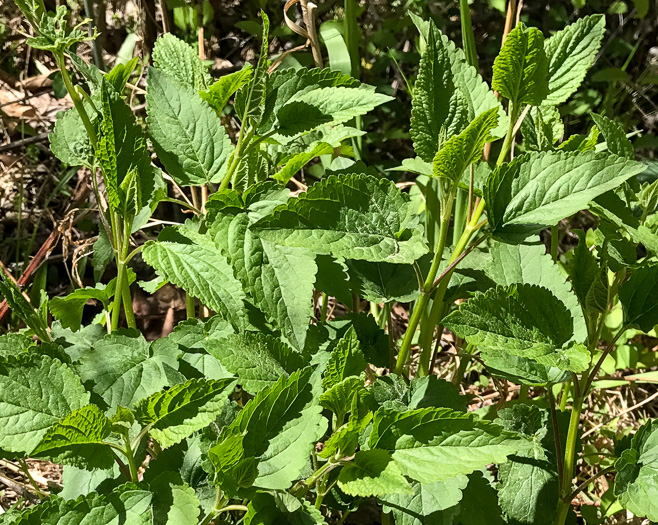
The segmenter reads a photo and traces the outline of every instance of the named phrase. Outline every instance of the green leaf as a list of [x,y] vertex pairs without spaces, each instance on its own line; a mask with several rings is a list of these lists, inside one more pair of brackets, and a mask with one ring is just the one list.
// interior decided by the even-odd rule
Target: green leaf
[[263,27],[260,53],[257,65],[254,69],[250,81],[245,88],[239,92],[235,100],[235,110],[241,121],[243,127],[247,127],[251,125],[257,127],[262,119],[265,108],[265,98],[267,94],[267,58],[269,50],[269,19],[262,10],[261,13]]
[[234,189],[208,202],[208,221],[211,234],[216,243],[228,257],[236,275],[253,302],[282,332],[291,345],[300,350],[304,347],[310,319],[313,313],[311,299],[317,268],[312,253],[302,248],[280,246],[275,243],[261,240],[249,227],[278,204],[285,202],[289,192],[280,185],[270,181],[255,185],[240,196]]
[[89,403],[89,395],[84,389],[79,379],[70,368],[59,361],[45,356],[27,355],[20,358],[8,358],[0,361],[0,448],[10,452],[21,452],[29,454],[45,435],[49,428],[71,412]]
[[601,132],[606,142],[607,150],[611,153],[628,159],[633,160],[635,156],[633,145],[627,137],[621,125],[614,121],[604,116],[591,112],[591,116],[596,126]]
[[605,32],[605,17],[601,15],[591,15],[579,19],[543,42],[548,62],[548,87],[549,93],[544,103],[551,105],[559,105],[566,101],[579,87],[589,69],[593,65]]
[[649,421],[642,426],[632,438],[631,447],[623,451],[620,457],[615,464],[617,472],[614,485],[614,493],[623,507],[629,510],[639,517],[646,517],[653,521],[658,521],[658,446],[656,438],[658,434],[658,419]]
[[427,35],[427,43],[421,58],[418,74],[413,91],[410,132],[416,154],[426,162],[432,162],[439,146],[441,135],[448,137],[460,132],[466,126],[468,115],[468,105],[461,90],[455,86],[448,48],[440,33],[431,27]]
[[12,356],[16,356],[22,353],[29,348],[35,345],[35,343],[30,336],[21,333],[9,332],[11,333],[4,334],[0,336],[0,359]]
[[374,449],[372,450],[364,450],[357,452],[353,460],[341,469],[338,478],[338,486],[346,493],[353,496],[361,496],[365,497],[380,496],[391,494],[413,494],[411,487],[392,458],[388,451]]
[[493,72],[492,88],[516,105],[524,103],[538,107],[547,96],[549,91],[548,80],[548,62],[544,48],[544,38],[541,32],[535,28],[527,28],[523,23],[519,23],[508,35],[499,54],[494,61]]
[[207,89],[212,80],[205,66],[199,57],[196,49],[168,32],[158,38],[153,49],[153,66],[182,84],[198,90]]
[[[301,93],[328,87],[360,87],[360,82],[348,75],[344,75],[336,71],[332,71],[328,68],[322,69],[317,68],[311,69],[302,68],[297,70],[289,68],[287,69],[278,69],[267,77],[267,81],[265,110],[260,127],[258,131],[260,135],[274,133],[277,140],[283,143],[288,139],[277,133],[278,129],[277,116],[280,110],[294,97]],[[363,89],[372,90],[364,85]]]
[[[423,484],[415,482],[411,484],[413,490],[412,494],[389,495],[379,498],[384,504],[383,511],[392,512],[395,519],[396,525],[448,525],[452,523],[459,509],[457,505],[462,498],[462,490],[466,487],[468,480],[467,476],[460,475],[442,482]],[[469,501],[468,505],[475,503]]]
[[333,349],[325,370],[322,384],[325,389],[331,388],[350,376],[358,376],[365,370],[366,362],[354,327],[350,327],[344,336],[341,338]]
[[468,503],[460,505],[458,515],[455,522],[461,525],[479,525],[483,523],[487,523],[487,525],[503,525],[507,522],[503,519],[502,512],[498,503],[498,498],[497,491],[493,488],[492,484],[481,471],[477,471],[469,476],[469,481],[467,487],[463,491],[463,500]]
[[47,314],[46,306],[47,302],[44,297],[42,306],[37,309],[24,297],[22,292],[18,287],[13,280],[11,280],[2,272],[0,275],[0,297],[4,297],[11,311],[19,317],[42,341],[46,342],[51,340],[48,329]]
[[[95,39],[97,35],[96,30],[93,31],[93,35],[89,35],[87,28],[81,30],[82,26],[87,26],[85,19],[74,26],[69,25],[69,11],[66,5],[58,5],[55,11],[42,12],[43,4],[32,1],[31,5],[35,7],[34,15],[40,15],[39,19],[34,21],[35,29],[38,35],[27,39],[27,44],[31,47],[38,49],[49,51],[55,54],[61,54],[65,52],[70,48],[81,42],[90,41]],[[28,14],[28,18],[31,18],[32,14]],[[25,2],[21,2],[24,7]]]
[[168,448],[213,422],[218,416],[229,395],[234,389],[235,383],[233,379],[227,378],[218,380],[192,379],[182,384],[178,384],[163,392],[156,393],[138,402],[134,407],[135,418],[144,426],[149,426],[149,433],[158,442],[162,448]]
[[529,239],[527,244],[513,245],[496,242],[491,249],[491,262],[485,273],[498,285],[503,286],[522,283],[540,286],[548,290],[568,308],[573,319],[574,327],[574,340],[583,341],[587,338],[587,329],[577,296],[571,286],[578,287],[572,278],[572,286],[567,281],[560,268],[546,252],[545,245],[538,239]]
[[309,190],[275,209],[273,213],[257,222],[253,228],[262,239],[287,246],[305,247],[317,253],[362,260],[410,263],[427,252],[419,231],[413,227],[411,207],[409,197],[398,190],[392,182],[385,180],[378,180],[371,176],[354,174],[342,176],[332,176],[313,186]]
[[295,154],[288,160],[280,171],[273,176],[274,179],[280,181],[285,184],[303,167],[314,158],[323,155],[333,153],[334,149],[331,145],[325,142],[318,142],[312,144],[303,152]]
[[532,449],[510,456],[508,462],[499,467],[499,481],[501,485],[498,492],[500,506],[507,516],[510,522],[516,525],[549,525],[553,523],[554,513],[559,497],[559,489],[554,434],[548,410],[532,406],[520,404],[499,412],[499,419],[495,421],[507,430],[520,432],[533,442]]
[[178,473],[167,472],[160,475],[149,484],[149,488],[153,494],[153,525],[197,525],[200,513],[200,505],[194,490],[184,481]]
[[259,392],[244,408],[233,423],[222,432],[219,443],[210,449],[209,456],[220,477],[220,484],[224,487],[227,480],[221,476],[230,468],[249,458],[254,458],[257,463],[257,478],[247,486],[285,491],[298,476],[307,463],[310,454],[317,441],[325,432],[327,421],[322,417],[321,409],[313,395],[313,386],[309,382],[312,370],[307,368],[282,378],[273,385]]
[[460,134],[452,137],[445,143],[441,147],[435,156],[433,162],[433,176],[438,177],[443,177],[455,182],[459,180],[467,167],[481,158],[484,145],[491,140],[491,130],[495,128],[498,120],[496,108],[492,108],[481,114]]
[[[66,164],[73,166],[83,165],[81,166],[91,167],[94,161],[94,154],[86,130],[76,109],[72,108],[62,114],[58,114],[55,126],[49,136],[51,150],[56,157]],[[92,124],[96,124],[97,118],[94,111],[93,113],[91,104],[85,102],[84,105],[86,110],[92,121]]]
[[306,364],[302,355],[291,349],[288,345],[268,334],[262,333],[245,332],[220,339],[211,338],[204,344],[204,348],[230,371],[238,376],[240,385],[248,392],[256,394],[265,388],[274,384],[282,377],[287,377],[292,373],[301,368]]
[[277,113],[278,126],[277,133],[289,136],[310,131],[324,125],[330,124],[334,125],[346,122],[355,117],[363,115],[384,103],[393,99],[389,96],[375,92],[366,86],[356,88],[340,86],[338,87],[325,87],[301,92],[293,96]]
[[443,323],[460,337],[467,338],[470,343],[496,349],[506,350],[515,355],[532,358],[539,357],[552,352],[561,347],[571,339],[573,332],[573,324],[569,310],[548,290],[539,286],[526,284],[518,284],[505,287],[497,287],[485,293],[481,293],[461,305],[459,310],[446,317]]
[[248,510],[244,517],[244,525],[322,525],[326,524],[321,512],[313,507],[310,502],[300,500],[285,492],[258,492],[252,499],[248,506]]
[[337,383],[330,386],[320,395],[319,400],[323,407],[327,408],[335,414],[338,421],[342,421],[344,417],[351,409],[353,400],[355,396],[364,399],[368,397],[368,393],[363,384],[363,382],[358,376],[350,376]]
[[564,382],[572,376],[568,372],[555,367],[543,365],[533,360],[509,354],[504,350],[496,350],[487,348],[483,348],[480,354],[488,369],[493,375],[506,379],[514,383],[519,384],[533,386],[542,386]]
[[348,269],[350,284],[357,295],[369,301],[377,303],[389,303],[394,301],[403,302],[411,302],[419,296],[419,288],[415,271],[411,265],[380,262],[372,262],[356,260],[347,260],[346,264]]
[[488,216],[496,234],[519,240],[556,224],[561,220],[587,207],[589,202],[609,190],[617,187],[624,181],[643,170],[642,164],[613,155],[590,152],[543,152],[527,154],[517,157],[510,163],[500,167],[492,173],[484,190],[484,196],[488,209]]
[[368,444],[371,449],[383,449],[391,452],[394,461],[404,475],[422,483],[433,483],[446,480],[462,474],[468,474],[491,463],[504,463],[509,455],[530,448],[529,442],[514,433],[503,431],[499,426],[483,421],[477,421],[474,416],[444,408],[425,408],[402,412],[381,408],[376,412]]
[[113,466],[115,457],[108,444],[104,442],[111,432],[111,426],[110,422],[103,412],[95,405],[88,405],[74,411],[49,428],[47,432],[31,454],[34,457],[46,457],[56,462],[91,469],[109,469]]
[[153,495],[148,491],[136,485],[128,484],[120,487],[108,494],[100,495],[96,493],[92,493],[74,500],[66,501],[54,494],[44,502],[36,506],[28,507],[11,525],[60,525],[65,524],[88,525],[148,525],[152,523],[152,513],[151,502]]
[[132,407],[135,402],[160,390],[169,385],[164,362],[160,357],[152,356],[149,345],[143,337],[133,337],[134,333],[124,333],[120,331],[106,336],[81,353],[75,363],[76,368],[82,380],[99,399],[95,402],[107,408],[119,406]]
[[38,27],[38,23],[46,13],[46,9],[43,0],[15,0],[16,5],[30,22],[36,30]]
[[574,290],[584,310],[587,306],[587,297],[589,292],[601,271],[598,262],[593,254],[589,249],[587,245],[585,232],[581,230],[574,230],[579,238],[579,243],[574,249],[567,268]]
[[230,140],[219,118],[206,102],[202,100],[193,88],[178,83],[166,74],[155,68],[149,68],[147,95],[147,122],[154,147],[168,174],[178,183],[185,186],[220,182],[226,172],[228,159],[232,149]]
[[634,271],[629,279],[622,284],[619,291],[619,299],[623,308],[625,325],[634,326],[638,326],[642,331],[647,332],[651,331],[658,322],[658,265],[643,266]]
[[248,64],[241,70],[222,76],[205,90],[200,91],[201,98],[207,102],[212,109],[220,116],[230,97],[251,81],[253,70],[252,65]]
[[140,202],[148,203],[155,186],[153,170],[150,164],[150,159],[146,146],[146,139],[130,108],[121,97],[107,81],[103,81],[100,91],[100,104],[101,110],[98,134],[98,145],[96,156],[102,169],[109,203],[112,208],[116,210],[125,205],[125,196],[120,188],[126,178],[132,174],[139,179]]
[[156,269],[157,273],[168,281],[177,285],[212,309],[228,317],[235,326],[242,326],[245,315],[244,301],[245,297],[241,284],[233,275],[233,271],[225,257],[211,247],[194,244],[186,244],[160,241],[146,243],[142,251],[143,258],[149,264]]

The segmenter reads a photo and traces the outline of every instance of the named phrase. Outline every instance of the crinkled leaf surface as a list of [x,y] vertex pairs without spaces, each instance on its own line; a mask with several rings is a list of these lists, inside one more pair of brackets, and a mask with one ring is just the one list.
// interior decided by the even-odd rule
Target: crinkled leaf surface
[[158,38],[153,49],[153,65],[158,69],[173,78],[180,83],[188,86],[197,90],[206,89],[212,80],[205,66],[199,57],[197,50],[171,33],[165,33]]
[[427,484],[415,482],[411,483],[413,494],[392,494],[378,498],[384,505],[383,510],[392,512],[395,519],[396,525],[445,525],[452,524],[455,517],[459,510],[457,506],[462,498],[462,491],[468,485],[468,477],[460,475],[442,482]]
[[544,47],[548,60],[548,88],[549,92],[544,102],[545,104],[556,105],[562,104],[577,90],[589,69],[593,65],[605,32],[605,17],[601,15],[593,15],[580,18],[574,23],[559,31],[544,42]]
[[433,160],[433,176],[446,178],[454,182],[460,179],[464,171],[468,166],[481,158],[484,145],[491,140],[491,132],[496,126],[498,118],[496,107],[484,112],[471,122],[467,128],[458,135],[451,137],[438,151]]
[[383,496],[389,494],[412,494],[411,487],[392,458],[390,452],[384,450],[375,449],[358,451],[351,462],[342,468],[338,477],[338,486],[348,495],[368,497],[373,496]]
[[74,411],[49,428],[45,435],[31,454],[35,457],[46,457],[56,462],[93,469],[111,469],[114,463],[115,457],[110,448],[104,441],[111,434],[111,424],[106,415],[95,405],[89,405]]
[[227,162],[232,149],[231,142],[219,117],[198,94],[193,88],[179,83],[165,73],[155,68],[149,68],[147,94],[147,121],[154,147],[168,174],[179,184],[184,186],[220,182],[227,168]]
[[574,324],[574,340],[579,341],[585,341],[587,334],[587,330],[578,299],[559,267],[546,252],[544,244],[529,238],[527,244],[512,245],[496,242],[491,249],[492,261],[486,273],[498,285],[505,286],[524,283],[540,286],[548,290],[567,307],[571,314]]
[[629,279],[623,283],[619,291],[619,298],[624,311],[624,322],[629,325],[639,326],[643,331],[648,332],[652,330],[654,325],[658,324],[658,265],[651,265],[642,267],[634,271]]
[[617,473],[614,486],[614,492],[623,506],[638,516],[647,517],[652,521],[658,521],[658,420],[654,419],[644,424],[633,437],[630,448],[622,452],[621,457],[616,461],[615,466]]
[[[307,463],[309,455],[316,442],[325,431],[327,422],[322,416],[320,407],[313,395],[313,385],[309,382],[312,372],[310,367],[286,377],[282,377],[273,385],[261,391],[244,408],[233,423],[222,433],[219,443],[210,449],[210,459],[220,473],[246,459],[256,458],[258,472],[252,486],[269,489],[287,489],[292,480],[296,478]],[[227,462],[225,458],[231,458],[232,464]]]
[[82,380],[98,398],[97,403],[108,408],[119,406],[130,407],[139,400],[161,390],[169,384],[163,359],[152,355],[149,345],[142,336],[136,337],[134,332],[116,332],[98,341],[91,347],[82,352],[74,364]]
[[82,386],[80,380],[72,370],[58,360],[45,356],[26,355],[19,358],[8,358],[0,362],[0,447],[6,451],[30,453],[46,434],[48,428],[73,411],[86,405],[89,401],[89,395]]
[[233,275],[232,269],[226,258],[213,246],[208,243],[203,245],[163,241],[145,243],[142,253],[145,261],[156,269],[157,273],[177,285],[212,309],[228,317],[235,326],[242,326],[246,315],[244,304],[245,295],[240,283]]
[[544,36],[537,28],[527,28],[523,23],[519,23],[507,36],[500,52],[494,61],[493,72],[492,88],[515,104],[523,103],[537,106],[541,104],[548,94],[548,63],[544,48]]
[[517,157],[510,163],[502,166],[492,173],[484,190],[489,219],[496,234],[518,241],[547,227],[557,224],[560,220],[586,208],[589,202],[609,190],[617,187],[623,182],[644,169],[642,164],[613,155],[590,152],[542,152],[528,154]]
[[240,385],[250,393],[256,394],[265,388],[274,384],[282,377],[287,377],[307,364],[306,359],[283,342],[268,334],[262,333],[246,332],[242,334],[235,334],[221,339],[211,338],[204,345],[207,351],[230,371],[238,376]]
[[409,197],[398,190],[393,183],[367,175],[352,174],[341,176],[332,176],[315,185],[295,199],[290,199],[287,204],[277,207],[272,214],[258,221],[253,227],[262,239],[288,246],[304,247],[317,253],[362,260],[410,263],[428,251],[419,232],[411,223],[412,215]]
[[192,379],[184,383],[178,384],[163,392],[158,392],[136,404],[134,410],[136,420],[144,426],[150,426],[149,434],[160,443],[161,448],[167,448],[178,443],[195,432],[207,426],[217,418],[235,385],[235,381],[229,378],[217,380]]
[[389,450],[394,460],[404,475],[421,483],[433,483],[446,480],[462,474],[468,474],[491,463],[504,463],[509,455],[530,448],[529,442],[517,434],[505,431],[500,427],[484,421],[477,421],[474,416],[444,408],[427,408],[411,410],[404,412],[382,408],[376,412],[373,422],[373,428],[369,438],[369,448]]

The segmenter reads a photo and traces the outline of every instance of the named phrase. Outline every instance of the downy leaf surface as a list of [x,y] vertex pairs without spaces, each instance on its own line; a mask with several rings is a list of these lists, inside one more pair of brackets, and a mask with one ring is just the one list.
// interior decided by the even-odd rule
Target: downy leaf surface
[[411,486],[413,490],[413,494],[391,494],[378,498],[384,505],[383,510],[392,512],[395,519],[396,525],[448,525],[452,523],[459,511],[458,505],[462,497],[462,491],[468,485],[468,477],[460,475],[442,482],[427,484],[412,482]]
[[37,506],[30,507],[21,513],[19,518],[9,523],[13,525],[60,525],[65,524],[88,525],[151,525],[153,513],[151,506],[152,493],[138,485],[128,484],[116,489],[109,494],[101,495],[95,492],[77,499],[66,501],[55,495],[51,496],[47,501]]
[[28,454],[36,447],[51,426],[70,413],[86,405],[89,401],[89,395],[82,386],[80,380],[72,370],[58,360],[45,356],[39,357],[33,354],[14,358],[8,358],[0,361],[0,448],[10,452],[20,452]]
[[312,296],[317,267],[312,253],[304,248],[282,246],[260,238],[249,228],[277,206],[286,202],[289,192],[280,184],[269,181],[252,186],[242,195],[233,189],[218,195],[208,202],[208,220],[210,232],[216,244],[227,257],[233,267],[233,271],[252,301],[282,332],[291,345],[300,350],[304,347],[312,311]]
[[221,339],[211,338],[204,344],[204,348],[230,371],[238,376],[240,385],[248,392],[255,394],[274,384],[282,377],[287,377],[292,373],[304,367],[307,363],[303,356],[278,339],[266,333],[246,332],[242,334],[235,334]]
[[580,18],[574,23],[545,40],[544,45],[545,52],[548,59],[548,95],[543,103],[549,105],[558,105],[564,103],[579,87],[589,69],[594,63],[605,32],[605,17],[601,15],[592,15]]
[[234,277],[232,268],[220,251],[208,242],[203,245],[163,241],[146,243],[142,251],[143,259],[156,269],[157,273],[168,281],[177,285],[215,311],[223,314],[237,327],[242,326],[246,315],[244,304],[245,295],[241,283]]
[[647,422],[639,429],[632,439],[630,448],[624,450],[614,465],[617,471],[614,487],[614,494],[622,505],[639,517],[646,517],[653,521],[658,521],[658,420],[653,419]]
[[197,525],[200,512],[200,504],[195,492],[181,477],[178,473],[170,472],[159,475],[148,485],[153,495],[152,503],[153,513],[153,525]]
[[421,58],[418,74],[414,87],[410,131],[416,154],[426,162],[432,162],[437,152],[441,135],[447,138],[460,132],[467,124],[468,114],[466,101],[461,89],[455,86],[448,49],[439,32],[430,29],[427,34],[427,42]]
[[441,147],[433,159],[433,176],[442,177],[455,182],[459,180],[466,168],[481,158],[484,145],[491,140],[491,130],[495,128],[498,120],[496,107],[482,113],[463,131],[458,135],[452,137],[445,143]]
[[132,407],[135,402],[163,389],[170,384],[165,368],[166,365],[162,358],[152,355],[150,346],[142,336],[136,337],[135,332],[119,331],[105,337],[83,352],[74,363],[75,367],[83,381],[97,397],[94,402],[107,409],[118,406]]
[[341,176],[332,176],[315,185],[295,199],[290,199],[287,204],[277,207],[272,214],[258,221],[253,227],[262,239],[287,246],[304,247],[317,253],[376,262],[410,263],[428,251],[419,233],[412,221],[412,213],[409,197],[398,190],[392,182],[367,175],[352,174]]
[[197,50],[171,33],[165,33],[156,40],[153,50],[153,66],[163,72],[180,83],[190,87],[197,91],[207,89],[212,80],[205,66],[199,57]]
[[526,284],[518,284],[505,287],[497,287],[485,293],[478,294],[444,319],[445,326],[461,337],[465,338],[472,344],[535,360],[539,363],[572,371],[580,371],[585,369],[589,363],[589,355],[582,345],[568,344],[573,336],[573,320],[567,307],[548,290],[539,286]]
[[519,241],[557,223],[561,220],[587,207],[589,202],[643,170],[642,164],[613,155],[590,152],[543,152],[527,154],[517,157],[510,163],[502,166],[492,173],[483,192],[487,205],[489,220],[494,228],[494,233],[513,241]]
[[220,116],[230,97],[251,81],[253,72],[253,68],[249,63],[241,70],[222,76],[205,90],[200,91],[201,98],[207,102],[212,109]]
[[603,136],[606,142],[607,150],[611,153],[628,159],[633,160],[635,156],[634,148],[620,124],[604,116],[593,113],[591,115],[592,119]]
[[548,61],[544,49],[544,38],[542,32],[535,28],[527,28],[523,23],[519,23],[507,36],[500,52],[494,61],[493,72],[492,88],[514,104],[529,104],[535,106],[539,106],[548,94]]
[[153,66],[149,69],[147,89],[147,122],[154,147],[168,174],[180,185],[186,186],[220,182],[227,168],[227,162],[232,149],[230,139],[219,118],[206,102],[202,100],[195,89],[180,83]]
[[373,422],[373,428],[368,441],[370,449],[382,449],[390,451],[393,459],[404,475],[421,483],[433,483],[447,480],[456,476],[470,473],[491,463],[504,463],[509,455],[530,448],[529,442],[516,434],[504,431],[499,426],[483,421],[477,421],[474,416],[444,408],[424,408],[402,412],[381,408],[376,412]]
[[91,469],[111,469],[115,461],[115,457],[111,449],[104,441],[111,434],[111,425],[109,420],[103,412],[95,405],[87,405],[66,416],[50,428],[32,453],[33,457],[44,457],[56,462]]
[[392,458],[389,451],[377,449],[358,451],[353,460],[341,469],[338,478],[338,485],[346,494],[365,497],[380,496],[391,494],[413,494],[411,487]]
[[135,405],[134,411],[136,420],[144,426],[149,426],[149,433],[158,442],[162,448],[167,448],[178,443],[195,432],[207,426],[217,418],[235,386],[235,381],[230,378],[216,380],[192,379],[184,383],[178,384],[163,392],[158,392],[139,402]]
[[619,292],[619,299],[622,305],[624,313],[624,324],[631,326],[637,326],[645,332],[651,331],[658,322],[658,265],[653,265],[642,267],[634,271],[629,279],[621,285]]
[[[218,481],[222,487],[227,483],[225,473],[232,475],[227,469],[253,457],[257,467],[256,477],[250,485],[261,489],[286,490],[303,469],[316,442],[324,433],[327,423],[321,413],[321,408],[313,394],[313,385],[309,382],[312,372],[310,367],[282,378],[272,386],[261,391],[242,410],[235,421],[224,430],[217,445],[210,449],[209,458],[220,476]],[[232,464],[227,462],[225,458],[231,458]]]

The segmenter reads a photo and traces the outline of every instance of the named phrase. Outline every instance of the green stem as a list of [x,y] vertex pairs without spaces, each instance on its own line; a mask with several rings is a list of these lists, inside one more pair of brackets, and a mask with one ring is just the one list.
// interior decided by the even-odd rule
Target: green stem
[[[402,374],[404,367],[407,363],[410,353],[412,340],[416,330],[422,318],[430,298],[432,291],[432,287],[442,261],[443,253],[446,246],[448,233],[452,211],[457,185],[453,184],[447,193],[441,210],[441,222],[438,243],[430,269],[424,282],[420,297],[416,303],[401,345],[396,364],[395,373]],[[421,359],[425,358],[429,364],[429,356],[421,356]]]
[[55,52],[54,55],[55,61],[61,73],[64,84],[81,119],[86,130],[93,149],[96,150],[97,148],[98,141],[95,129],[87,113],[82,100],[75,89],[70,76],[67,70],[63,54],[59,52]]
[[196,317],[195,304],[195,298],[188,293],[186,293],[186,298],[185,296],[186,304],[186,318],[189,319],[193,319]]
[[550,232],[551,230],[551,245],[550,247],[551,255],[554,261],[557,262],[558,258],[559,233],[559,229],[558,225],[557,225],[551,227]]
[[133,450],[131,446],[130,440],[127,433],[123,435],[125,447],[125,451],[124,452],[128,460],[131,477],[131,481],[135,483],[139,483],[138,474],[138,469],[136,464]]
[[336,525],[343,525],[345,522],[347,518],[351,513],[351,511],[350,510],[346,510],[341,517],[336,523]]
[[571,506],[571,497],[574,471],[576,460],[576,448],[579,429],[580,416],[582,412],[584,398],[579,397],[574,399],[565,448],[564,471],[554,525],[564,525]]
[[468,0],[460,0],[461,27],[462,31],[462,41],[464,50],[468,64],[476,68],[478,67],[478,61],[475,42],[475,38],[470,13],[470,8]]
[[582,483],[574,490],[570,496],[570,500],[572,500],[581,492],[586,489],[588,485],[597,479],[614,471],[616,466],[610,465],[589,478]]
[[252,129],[245,134],[243,126],[240,130],[235,148],[229,160],[229,165],[226,173],[219,187],[218,192],[220,192],[226,189],[239,165],[244,148],[248,149],[249,144],[255,133]]
[[519,401],[524,402],[526,402],[528,398],[529,389],[529,385],[522,385],[520,386],[519,395]]
[[[137,328],[135,316],[134,314],[129,282],[127,278],[126,278],[123,283],[122,295],[124,311],[128,327],[135,329]],[[127,277],[127,269],[123,268],[125,272]]]
[[462,189],[458,189],[455,204],[454,223],[453,227],[452,244],[456,244],[463,233],[467,220],[469,192]]
[[117,258],[117,267],[118,265],[115,292],[112,311],[111,326],[112,333],[118,329],[121,309],[121,305],[123,300],[123,295],[124,267]]
[[566,410],[568,398],[570,393],[571,385],[571,378],[569,378],[563,385],[560,398],[560,411],[563,412]]

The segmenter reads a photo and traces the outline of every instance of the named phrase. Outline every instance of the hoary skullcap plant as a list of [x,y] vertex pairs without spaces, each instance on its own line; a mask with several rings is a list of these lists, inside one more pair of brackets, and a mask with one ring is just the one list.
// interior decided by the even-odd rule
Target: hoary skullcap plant
[[[138,59],[103,73],[74,53],[89,33],[70,25],[66,6],[48,13],[41,0],[15,0],[34,30],[28,45],[53,54],[74,106],[58,119],[50,138],[52,152],[64,163],[90,169],[101,217],[93,264],[98,274],[114,259],[116,278],[31,305],[10,280],[0,281],[0,292],[28,328],[0,337],[0,449],[5,458],[43,458],[63,465],[63,490],[30,507],[10,509],[0,517],[0,524],[325,524],[358,523],[357,509],[379,505],[383,524],[564,524],[573,520],[572,502],[593,481],[577,482],[583,453],[583,409],[598,373],[619,339],[652,331],[658,322],[658,239],[655,220],[658,188],[635,177],[644,170],[622,128],[611,119],[593,113],[590,134],[566,136],[558,107],[576,92],[599,51],[604,32],[604,16],[583,17],[550,37],[520,22],[507,36],[494,64],[491,87],[480,77],[470,24],[464,24],[464,52],[430,22],[415,18],[421,61],[413,84],[410,133],[416,155],[398,169],[416,174],[422,200],[350,160],[352,139],[365,135],[354,120],[392,99],[350,76],[328,69],[268,68],[268,17],[263,13],[262,47],[257,63],[215,80],[191,46],[168,33],[157,40],[147,75],[145,122],[137,119],[126,99],[126,85]],[[596,476],[608,475],[615,507],[658,522],[658,421],[647,421]],[[167,336],[149,343],[136,328],[130,289],[135,256],[152,266],[158,278],[140,285],[151,293],[167,282],[186,291],[188,319]],[[479,361],[490,376],[522,386],[519,400],[496,412],[468,413],[469,399],[458,390],[470,357]],[[597,224],[561,262],[540,243],[538,233],[550,228],[556,241],[557,223],[587,209]],[[157,239],[135,247],[130,235],[142,228],[162,200],[188,209],[191,219],[163,229]],[[450,382],[437,377],[434,357],[437,326],[459,337],[461,361]],[[293,196],[287,183],[315,157],[322,157],[327,176]],[[374,315],[358,312],[327,319],[327,295],[345,302],[371,301]],[[390,319],[395,302],[413,302],[406,331],[396,342]],[[104,310],[91,324],[82,326],[83,307],[93,298]],[[231,108],[237,128],[230,134],[220,117]],[[192,201],[169,197],[168,185],[193,195]],[[608,320],[620,310],[624,316],[612,334]],[[313,300],[323,297],[316,319]],[[529,386],[539,395],[528,401]]]

